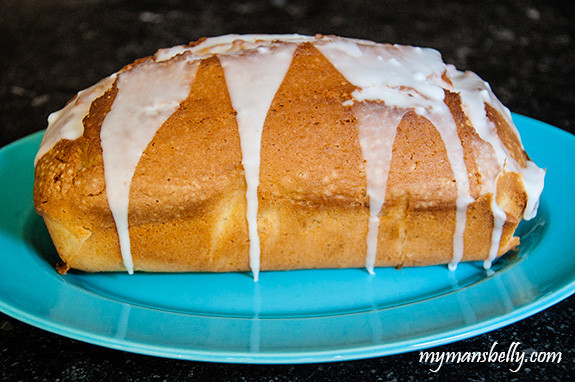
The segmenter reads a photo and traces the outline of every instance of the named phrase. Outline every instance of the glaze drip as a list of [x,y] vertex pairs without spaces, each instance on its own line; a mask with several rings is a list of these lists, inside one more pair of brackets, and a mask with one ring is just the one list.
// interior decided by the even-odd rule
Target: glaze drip
[[[456,225],[453,240],[453,258],[449,268],[454,270],[463,255],[463,236],[465,227],[467,206],[474,200],[470,196],[468,175],[463,158],[463,149],[451,111],[444,102],[445,88],[450,85],[441,77],[447,69],[438,52],[434,50],[403,46],[388,46],[384,49],[376,45],[363,45],[340,38],[333,38],[329,42],[319,41],[317,47],[346,79],[358,88],[353,94],[355,102],[376,101],[382,102],[388,107],[415,111],[431,121],[439,132],[444,143],[457,185],[457,204]],[[380,188],[386,184],[374,179],[382,178],[378,175],[368,173],[367,178],[370,203],[370,221],[367,246],[366,265],[369,272],[373,272],[374,255],[377,244],[378,214],[385,201],[385,190]],[[362,144],[363,155],[367,162],[367,171],[383,163],[389,163],[387,150],[374,149]],[[378,130],[382,133],[377,138],[382,141],[388,140],[387,146],[392,146],[395,133],[389,134],[389,131],[396,131],[400,119],[394,121],[384,120],[380,124],[394,124]],[[358,129],[360,137],[369,133],[363,132],[370,123],[362,122],[363,115],[359,115]]]
[[48,118],[48,127],[44,135],[38,152],[35,158],[35,165],[42,156],[46,153],[59,141],[63,139],[70,140],[74,140],[80,138],[84,132],[83,119],[89,113],[90,107],[93,101],[104,94],[112,85],[116,77],[115,74],[106,78],[89,88],[79,92],[64,108],[51,114]]
[[[489,85],[473,72],[463,72],[456,70],[453,65],[447,65],[447,72],[454,87],[460,95],[463,110],[481,139],[490,144],[495,153],[495,158],[501,170],[514,172],[520,174],[523,178],[524,188],[527,194],[527,205],[524,211],[524,219],[529,220],[536,215],[538,204],[543,188],[545,171],[536,166],[532,161],[527,161],[527,166],[523,167],[513,158],[499,137],[494,124],[487,116],[486,105],[493,107],[501,116],[505,118],[508,125],[513,128],[516,136],[520,140],[520,136],[512,120],[510,112],[497,98],[493,93]],[[491,181],[486,184],[486,192],[493,194],[491,206],[494,222],[490,252],[484,263],[486,269],[490,268],[492,262],[497,256],[503,226],[506,220],[506,213],[497,205],[496,198],[498,176],[493,176]]]
[[366,164],[367,192],[369,197],[370,215],[368,227],[366,262],[366,270],[373,275],[376,258],[379,227],[379,215],[384,203],[392,155],[393,144],[398,126],[406,110],[388,107],[382,107],[376,103],[363,102],[353,104],[352,111],[357,120],[360,144]]
[[498,205],[494,196],[491,201],[491,208],[493,213],[494,225],[492,232],[491,244],[489,252],[488,257],[484,262],[484,268],[487,269],[491,268],[492,263],[498,255],[499,247],[502,234],[503,227],[506,221],[507,217],[505,213]]
[[191,63],[185,60],[180,60],[164,64],[148,61],[118,75],[117,82],[118,93],[111,109],[103,121],[100,134],[108,203],[114,219],[118,233],[121,252],[125,268],[131,274],[134,269],[130,245],[128,217],[129,196],[131,181],[138,163],[142,154],[164,122],[176,111],[180,104],[189,94],[193,78],[197,69],[197,62]]
[[242,155],[242,162],[244,169],[247,187],[246,191],[248,232],[250,241],[249,253],[250,267],[253,273],[255,282],[259,279],[260,257],[260,246],[257,221],[258,201],[258,195],[257,191],[259,182],[261,136],[267,114],[275,95],[289,68],[296,45],[291,44],[278,47],[261,47],[256,52],[242,56],[224,55],[220,56],[220,61],[223,67],[232,105],[237,112],[237,119]]

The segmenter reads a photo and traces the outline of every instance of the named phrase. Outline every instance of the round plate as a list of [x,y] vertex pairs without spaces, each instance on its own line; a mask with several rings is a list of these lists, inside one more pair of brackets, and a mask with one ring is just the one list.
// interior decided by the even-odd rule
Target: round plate
[[75,271],[61,276],[54,269],[57,255],[42,220],[32,206],[33,160],[41,138],[40,132],[7,146],[0,150],[0,251],[0,310],[20,320],[52,332],[91,343],[132,352],[181,359],[245,363],[298,363],[358,359],[412,351],[459,340],[498,328],[533,314],[571,295],[575,290],[575,239],[570,230],[575,205],[570,198],[575,186],[575,165],[570,158],[575,149],[575,137],[559,129],[520,115],[513,115],[526,149],[539,166],[547,168],[546,184],[537,218],[519,225],[518,232],[522,241],[520,248],[501,257],[488,272],[479,263],[462,263],[454,273],[443,266],[404,269],[378,268],[374,277],[361,269],[264,272],[256,284],[249,273],[207,274],[88,274]]

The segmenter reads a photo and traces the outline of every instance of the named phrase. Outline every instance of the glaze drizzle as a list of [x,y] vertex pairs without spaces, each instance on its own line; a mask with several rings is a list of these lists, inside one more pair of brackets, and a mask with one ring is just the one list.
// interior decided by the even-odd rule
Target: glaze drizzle
[[121,252],[125,268],[131,274],[134,270],[128,227],[128,212],[130,185],[139,160],[144,151],[164,122],[176,111],[180,104],[189,94],[193,77],[197,69],[197,62],[191,63],[186,60],[171,61],[169,70],[165,69],[166,64],[149,61],[136,66],[131,69],[118,75],[116,84],[118,92],[111,109],[102,123],[100,134],[108,203],[114,219],[118,233]]
[[[453,271],[463,256],[463,238],[466,220],[467,207],[473,200],[469,193],[469,180],[463,157],[463,150],[451,112],[444,102],[445,94],[444,88],[450,86],[441,78],[447,67],[436,50],[405,46],[390,46],[384,49],[377,45],[364,45],[340,38],[334,38],[329,42],[318,45],[319,50],[324,54],[342,75],[358,88],[353,94],[355,102],[381,101],[390,109],[407,111],[412,110],[432,121],[441,136],[456,180],[457,190],[457,207],[455,232],[453,238],[453,259],[449,266]],[[367,175],[368,193],[370,200],[370,221],[367,246],[366,265],[368,272],[373,273],[374,255],[377,251],[377,233],[379,229],[378,215],[385,200],[385,189],[387,177],[372,173]],[[378,122],[383,125],[393,123],[385,129],[379,129],[377,135],[373,137],[373,127],[360,116],[358,125],[360,137],[370,135],[367,141],[390,140],[389,146],[393,145],[394,134],[389,134],[389,130],[396,131],[400,118],[393,121],[385,120]],[[387,166],[391,156],[387,150],[362,143],[363,155],[367,162],[368,172],[375,171],[370,169],[382,165]]]
[[250,267],[253,273],[255,282],[259,279],[260,259],[260,245],[257,222],[258,200],[257,192],[259,181],[261,137],[266,117],[274,97],[289,68],[296,45],[291,44],[273,48],[259,47],[254,54],[239,56],[231,56],[221,55],[220,61],[224,71],[232,105],[237,112],[237,119],[242,155],[242,162],[244,169],[247,187],[246,191],[248,232],[250,241],[249,253]]

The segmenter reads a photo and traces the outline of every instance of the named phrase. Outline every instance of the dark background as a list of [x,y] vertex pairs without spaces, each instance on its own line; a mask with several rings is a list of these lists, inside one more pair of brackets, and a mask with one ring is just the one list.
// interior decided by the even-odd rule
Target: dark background
[[[138,58],[152,54],[158,49],[192,41],[201,37],[232,33],[268,33],[333,34],[379,41],[432,47],[439,50],[447,63],[455,64],[459,69],[473,70],[490,83],[496,95],[513,111],[546,122],[573,133],[575,121],[575,75],[574,12],[570,2],[473,1],[469,2],[409,1],[292,1],[288,0],[223,2],[211,1],[163,1],[0,0],[0,147],[45,127],[48,114],[59,109],[76,93]],[[365,360],[323,364],[266,366],[217,364],[172,360],[127,353],[78,342],[37,329],[0,314],[0,380],[95,381],[177,381],[181,380],[272,381],[350,380],[379,381],[454,379],[465,381],[501,380],[565,380],[575,372],[575,296],[544,311],[510,326],[466,340],[434,349],[440,351],[488,351],[496,340],[500,349],[509,347],[512,342],[521,342],[519,350],[562,351],[562,363],[525,364],[517,374],[508,371],[513,365],[502,363],[444,365],[438,373],[429,372],[429,366],[420,364],[418,352]]]

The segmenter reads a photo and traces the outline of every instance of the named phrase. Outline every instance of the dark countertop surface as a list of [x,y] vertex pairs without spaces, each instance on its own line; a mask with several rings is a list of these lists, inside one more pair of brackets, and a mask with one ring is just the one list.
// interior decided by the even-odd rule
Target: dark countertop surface
[[[575,79],[574,8],[565,2],[505,1],[440,2],[436,1],[294,1],[288,0],[220,2],[214,1],[163,1],[0,0],[0,147],[45,127],[48,114],[59,109],[76,93],[138,58],[152,54],[158,49],[192,41],[201,37],[232,33],[267,33],[334,34],[387,42],[433,47],[442,53],[445,61],[463,69],[473,70],[490,83],[496,95],[513,111],[548,123],[570,132],[575,133]],[[514,342],[521,342],[518,350],[562,352],[561,363],[526,364],[517,372],[511,372],[509,363],[469,363],[444,365],[437,374],[420,362],[418,352],[356,361],[299,365],[246,365],[218,364],[166,359],[113,350],[62,337],[30,326],[0,313],[0,381],[101,381],[105,380],[172,381],[188,380],[269,381],[356,380],[360,381],[447,380],[475,381],[494,380],[567,380],[575,374],[575,297],[571,297],[535,315],[500,329],[468,339],[438,347],[435,351],[488,351],[496,341],[501,348],[508,348]]]

